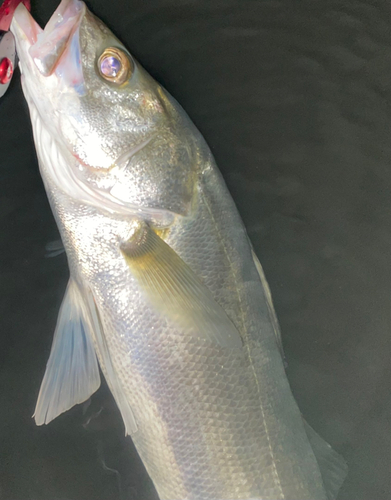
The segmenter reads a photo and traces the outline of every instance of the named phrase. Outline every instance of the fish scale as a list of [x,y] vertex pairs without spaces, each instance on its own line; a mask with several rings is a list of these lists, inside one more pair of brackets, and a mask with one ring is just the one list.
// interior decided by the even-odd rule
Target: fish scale
[[[23,72],[22,86],[28,102],[41,174],[68,258],[70,279],[56,328],[51,353],[36,406],[35,417],[37,424],[45,424],[75,404],[85,401],[100,386],[97,359],[122,416],[126,434],[130,435],[162,500],[333,500],[346,472],[344,463],[317,434],[309,432],[290,390],[284,368],[279,331],[268,287],[239,215],[205,141],[176,101],[142,69],[110,31],[77,0],[63,0],[38,45],[34,33],[42,32],[23,6],[18,6],[12,26]],[[97,62],[114,47],[129,64],[125,83],[105,82]],[[55,20],[58,15],[65,21],[58,41]],[[320,469],[317,456],[327,458]],[[45,37],[50,35],[51,44],[45,44]],[[120,121],[115,113],[121,105]]]
[[[114,362],[121,366],[116,370],[140,424],[133,438],[148,471],[165,470],[167,452],[162,453],[163,448],[172,449],[175,458],[173,465],[182,464],[176,475],[171,481],[165,475],[163,484],[155,483],[161,498],[182,498],[183,489],[196,489],[203,499],[226,498],[256,498],[261,490],[265,498],[275,498],[278,490],[271,453],[268,446],[265,425],[253,372],[244,353],[228,353],[197,344],[191,339],[190,346],[181,332],[173,336],[173,329],[167,325],[159,328],[151,328],[160,318],[151,319],[152,312],[142,301],[136,302],[129,282],[129,301],[127,310],[115,311],[116,298],[109,300],[104,294],[111,288],[102,290],[103,299],[100,309]],[[217,289],[235,288],[231,300],[240,292],[224,257],[224,250],[220,247],[220,254],[214,252],[203,256],[204,261],[210,259],[210,275],[205,272],[208,266],[204,266],[204,280],[213,291],[212,281],[225,274],[228,278]],[[187,261],[186,248],[194,248],[194,242],[198,240],[198,232],[194,231],[191,238],[186,230],[182,231],[174,225],[169,236],[176,240],[175,250]],[[252,357],[262,360],[259,342],[269,343],[267,351],[275,350],[277,363],[282,364],[271,328],[267,333],[258,330]],[[161,425],[161,420],[165,421],[169,432],[164,443],[160,443],[160,453],[153,453],[157,442],[144,437],[160,435],[153,428]],[[203,215],[195,214],[203,231],[212,237],[215,223],[207,219],[204,211]],[[143,415],[150,401],[154,401],[154,411],[149,407],[147,414],[159,413],[159,419],[143,421]],[[128,358],[122,355],[128,350],[132,351],[136,346],[137,354],[134,366],[127,363]],[[94,283],[95,271],[86,279],[97,294],[100,290],[100,283]],[[171,363],[173,347],[182,361],[180,366]],[[264,392],[275,384],[264,377],[261,381]],[[212,449],[212,464],[208,461],[205,452],[208,447]],[[131,318],[141,310],[146,311],[136,322]],[[122,330],[121,325],[133,325],[137,323],[137,333],[133,328]],[[147,385],[136,402],[132,403],[143,385]],[[198,455],[193,444],[203,442]],[[227,494],[222,491],[221,474],[224,478]],[[247,305],[247,315],[251,317],[256,313]],[[242,474],[246,477],[246,485],[240,486]],[[256,287],[260,297],[262,292],[259,280]],[[181,231],[186,236],[183,243],[178,235]],[[194,381],[203,390],[194,391]],[[183,422],[186,422],[186,437],[183,436]],[[269,397],[280,398],[280,391]],[[289,463],[291,457],[284,457],[284,461]],[[261,300],[253,305],[258,309]],[[292,428],[292,420],[285,425]],[[214,436],[219,436],[220,440],[217,444]],[[257,485],[253,490],[247,484]],[[268,413],[273,414],[271,404]],[[172,477],[175,467],[170,468]],[[309,499],[321,498],[310,495]],[[239,308],[232,305],[231,310]],[[137,417],[139,407],[141,416]]]

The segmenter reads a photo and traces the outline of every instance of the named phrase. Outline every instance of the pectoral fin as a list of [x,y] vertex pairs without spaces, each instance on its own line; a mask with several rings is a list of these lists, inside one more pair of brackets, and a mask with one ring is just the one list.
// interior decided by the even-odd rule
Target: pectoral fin
[[243,345],[240,334],[221,306],[216,302],[212,294],[191,269],[164,240],[159,237],[147,224],[140,223],[132,238],[121,245],[121,250],[134,276],[154,307],[169,318],[188,334],[211,342],[226,348],[239,348]]
[[46,424],[75,405],[84,402],[100,387],[100,378],[96,356],[92,343],[91,328],[87,310],[77,285],[71,278],[60,310],[50,355],[40,390],[34,415],[37,425]]

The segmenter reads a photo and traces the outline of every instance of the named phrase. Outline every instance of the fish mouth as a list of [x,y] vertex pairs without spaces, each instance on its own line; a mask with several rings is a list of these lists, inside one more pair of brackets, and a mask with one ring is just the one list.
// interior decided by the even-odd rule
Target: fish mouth
[[[67,52],[69,53],[65,62],[67,66],[66,71],[61,71],[62,74],[71,72],[74,74],[80,72],[80,50],[78,46],[79,40],[78,30],[86,10],[84,3],[78,0],[62,0],[60,4],[51,17],[43,30],[21,2],[15,11],[11,25],[11,29],[16,39],[19,57],[23,65],[28,60],[33,62],[39,73],[45,77],[52,75],[64,61]],[[73,45],[73,50],[68,50]]]

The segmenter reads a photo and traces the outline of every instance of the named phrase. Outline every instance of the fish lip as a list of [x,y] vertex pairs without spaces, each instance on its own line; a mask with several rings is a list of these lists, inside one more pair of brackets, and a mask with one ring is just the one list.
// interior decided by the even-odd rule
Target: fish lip
[[[20,3],[15,11],[11,25],[11,30],[19,43],[18,55],[22,62],[24,58],[32,59],[38,69],[43,76],[48,76],[53,73],[70,41],[77,30],[85,14],[86,8],[84,2],[77,0],[62,0],[43,30],[34,19],[24,5]],[[23,44],[23,50],[20,48]]]
[[29,48],[36,42],[39,34],[44,31],[34,19],[22,2],[17,7],[14,13],[11,24],[10,29],[13,33],[17,41],[22,42]]

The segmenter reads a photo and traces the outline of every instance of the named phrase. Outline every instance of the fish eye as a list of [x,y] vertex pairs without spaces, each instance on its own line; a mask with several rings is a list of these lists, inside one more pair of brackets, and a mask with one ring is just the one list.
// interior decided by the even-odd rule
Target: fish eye
[[123,51],[115,47],[109,47],[104,50],[98,60],[98,70],[101,77],[110,82],[121,85],[128,81],[132,75],[133,71],[133,64],[127,54]]

